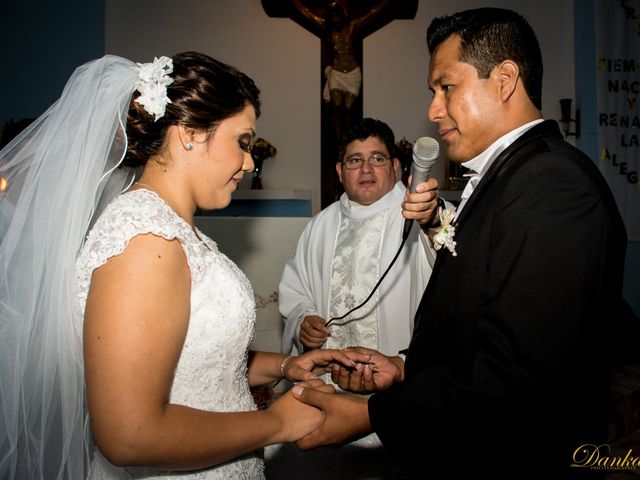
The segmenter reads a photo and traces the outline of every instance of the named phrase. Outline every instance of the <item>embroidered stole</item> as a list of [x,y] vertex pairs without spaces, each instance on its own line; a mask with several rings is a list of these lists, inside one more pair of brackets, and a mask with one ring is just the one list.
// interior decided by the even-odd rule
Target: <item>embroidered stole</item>
[[[371,217],[356,219],[341,215],[336,244],[331,264],[331,271],[329,285],[328,311],[331,317],[341,316],[364,301],[371,292],[380,277],[380,260],[382,244],[389,209],[385,209]],[[368,302],[362,307],[341,320],[337,320],[331,325],[332,335],[327,339],[326,348],[339,349],[351,346],[363,346],[379,350],[378,325],[378,305],[379,294],[377,290]]]

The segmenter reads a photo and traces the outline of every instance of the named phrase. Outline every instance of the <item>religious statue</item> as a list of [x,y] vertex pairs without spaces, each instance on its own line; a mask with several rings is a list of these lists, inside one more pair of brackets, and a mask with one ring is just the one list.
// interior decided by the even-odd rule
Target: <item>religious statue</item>
[[292,0],[293,5],[306,19],[315,24],[323,33],[323,40],[329,47],[330,63],[324,67],[325,83],[323,89],[323,98],[325,102],[331,102],[333,107],[333,122],[337,137],[341,137],[343,120],[349,115],[355,101],[359,94],[362,83],[362,70],[356,59],[354,51],[354,36],[373,19],[389,4],[389,0],[381,0],[369,10],[366,14],[359,16],[352,15],[343,4],[335,0],[331,2],[321,15],[314,12],[299,0]]
[[337,106],[343,106],[350,109],[359,93],[362,81],[362,71],[355,58],[353,40],[355,34],[372,19],[388,4],[390,0],[381,0],[363,16],[351,18],[345,6],[333,0],[329,5],[324,16],[317,15],[299,0],[292,0],[294,6],[308,19],[316,23],[324,33],[331,50],[331,65],[327,65],[324,70],[326,81],[323,91],[323,97],[326,102],[331,101]]
[[361,90],[363,78],[362,61],[362,49],[363,39],[396,19],[415,19],[419,0],[261,0],[265,13],[271,17],[291,19],[321,39],[320,74],[322,78],[321,135],[321,204],[323,208],[334,202],[340,195],[342,187],[337,178],[335,167],[338,151],[338,142],[344,132],[362,118],[362,95]]

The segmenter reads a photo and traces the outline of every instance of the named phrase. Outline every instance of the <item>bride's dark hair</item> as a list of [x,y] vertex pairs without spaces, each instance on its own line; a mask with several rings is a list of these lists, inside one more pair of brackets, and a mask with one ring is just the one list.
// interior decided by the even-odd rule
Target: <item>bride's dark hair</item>
[[253,106],[256,112],[256,116],[260,116],[260,104],[259,91],[252,79],[235,68],[218,61],[205,54],[194,52],[183,52],[172,57],[173,63],[173,71],[170,75],[174,82],[167,87],[167,95],[171,101],[166,107],[166,113],[156,121],[135,99],[139,96],[138,91],[133,95],[128,115],[126,130],[128,148],[123,164],[128,166],[137,167],[144,165],[150,156],[158,153],[163,145],[168,128],[172,125],[181,125],[198,130],[212,131],[224,120],[240,112],[249,104]]

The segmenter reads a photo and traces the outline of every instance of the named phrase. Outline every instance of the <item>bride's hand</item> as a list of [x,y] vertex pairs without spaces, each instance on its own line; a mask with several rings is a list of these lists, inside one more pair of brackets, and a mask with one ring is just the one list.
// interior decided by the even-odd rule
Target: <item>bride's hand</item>
[[[315,407],[307,405],[294,398],[290,390],[285,393],[267,409],[267,413],[274,416],[281,425],[277,430],[277,438],[271,443],[283,443],[294,442],[302,438],[318,428],[321,424],[323,420],[323,415],[322,411]],[[335,393],[335,389],[332,385],[328,385],[320,380],[316,379],[305,382],[299,383],[307,389],[317,390],[326,393]]]
[[318,376],[331,371],[335,365],[340,366],[345,369],[353,369],[360,362],[367,362],[371,356],[367,353],[363,353],[356,351],[345,351],[326,349],[316,349],[303,354],[297,357],[291,357],[285,360],[283,367],[283,371],[285,378],[291,381],[302,381],[314,379]]

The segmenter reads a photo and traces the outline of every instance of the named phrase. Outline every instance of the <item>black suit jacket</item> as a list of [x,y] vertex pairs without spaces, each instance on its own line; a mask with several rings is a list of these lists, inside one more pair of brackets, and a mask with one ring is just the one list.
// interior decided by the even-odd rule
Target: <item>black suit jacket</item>
[[404,465],[412,478],[465,478],[466,474],[503,478],[590,478],[586,468],[569,468],[575,450],[584,443],[600,444],[606,441],[607,372],[611,354],[609,337],[623,303],[621,292],[627,239],[624,226],[607,184],[591,160],[564,140],[555,121],[545,121],[529,130],[498,156],[474,191],[456,222],[457,257],[441,249],[416,316],[415,327],[405,366],[405,381],[369,398],[369,413],[372,426],[393,456]]

